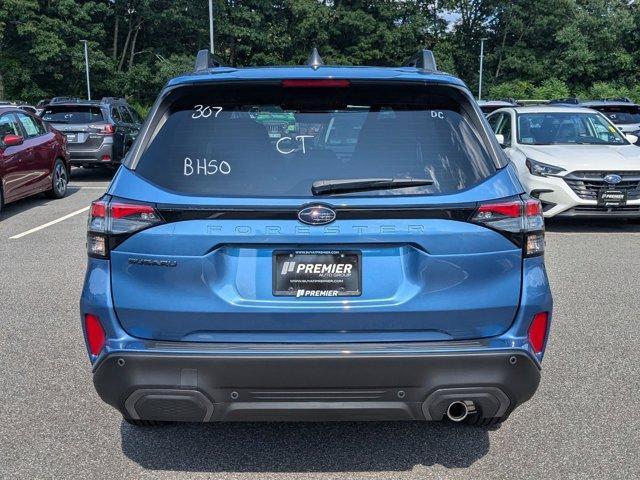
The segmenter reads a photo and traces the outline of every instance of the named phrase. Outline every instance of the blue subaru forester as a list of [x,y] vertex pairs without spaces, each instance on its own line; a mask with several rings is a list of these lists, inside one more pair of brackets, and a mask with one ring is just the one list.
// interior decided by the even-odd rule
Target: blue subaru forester
[[226,68],[206,51],[199,52],[195,72],[170,80],[152,108],[138,138],[104,196],[92,204],[88,230],[88,266],[81,301],[81,317],[96,388],[101,398],[136,426],[171,421],[204,422],[271,420],[449,420],[477,425],[498,424],[536,391],[551,318],[552,300],[544,264],[544,226],[540,202],[526,194],[463,81],[437,71],[431,52],[425,50],[397,68],[325,66],[315,50],[304,67]]

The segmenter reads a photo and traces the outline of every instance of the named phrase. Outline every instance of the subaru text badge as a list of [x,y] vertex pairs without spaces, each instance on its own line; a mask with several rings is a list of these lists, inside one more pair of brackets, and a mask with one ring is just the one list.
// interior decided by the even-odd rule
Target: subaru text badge
[[311,225],[322,225],[330,223],[334,221],[336,217],[336,214],[334,210],[328,207],[321,205],[313,205],[303,209],[298,212],[298,219],[303,223]]

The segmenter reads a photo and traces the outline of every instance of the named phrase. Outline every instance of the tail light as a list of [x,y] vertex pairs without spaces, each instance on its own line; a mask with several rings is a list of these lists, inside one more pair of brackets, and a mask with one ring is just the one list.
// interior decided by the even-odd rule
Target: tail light
[[115,128],[113,124],[93,124],[88,127],[99,131],[94,133],[97,133],[101,135],[113,135],[115,132]]
[[132,202],[111,198],[103,198],[93,202],[91,206],[88,225],[87,247],[89,256],[99,258],[108,258],[110,250],[135,233],[150,227],[164,222],[162,218],[153,205],[142,203]]
[[528,336],[530,344],[533,349],[537,354],[541,353],[544,349],[547,336],[548,324],[548,312],[540,312],[534,316],[528,331]]
[[483,204],[478,207],[474,214],[472,221],[498,231],[502,233],[523,248],[524,257],[543,255],[545,246],[544,235],[544,218],[541,204],[539,200],[531,198],[517,199],[507,201]]
[[97,355],[101,352],[105,345],[106,339],[106,335],[98,317],[91,314],[86,314],[84,318],[86,338],[90,353],[93,355]]

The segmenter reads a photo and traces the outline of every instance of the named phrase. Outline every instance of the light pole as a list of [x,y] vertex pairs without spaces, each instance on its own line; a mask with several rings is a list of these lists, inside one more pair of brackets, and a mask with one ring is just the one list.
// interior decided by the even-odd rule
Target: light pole
[[480,41],[481,41],[480,58],[479,77],[478,98],[478,100],[481,100],[482,92],[483,69],[484,44],[484,42],[488,39],[486,38],[481,38]]
[[88,41],[86,40],[80,40],[84,45],[85,67],[86,73],[87,95],[88,100],[92,100],[91,99],[90,80],[89,71],[88,48]]
[[213,0],[209,0],[209,17],[210,39],[210,50],[211,54],[214,54],[214,30],[213,9]]
[[437,38],[438,32],[438,26],[437,22],[438,18],[438,0],[435,0],[434,11],[434,37]]

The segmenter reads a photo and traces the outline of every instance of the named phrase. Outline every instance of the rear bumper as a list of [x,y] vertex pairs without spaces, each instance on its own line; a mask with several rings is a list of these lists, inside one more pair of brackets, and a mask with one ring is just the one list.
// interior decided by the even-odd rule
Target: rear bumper
[[[113,142],[105,140],[98,149],[83,149],[81,144],[69,144],[68,148],[70,155],[70,163],[75,166],[84,165],[111,165],[120,163],[119,159],[114,159],[113,148]],[[102,158],[108,156],[110,160],[102,160]]]
[[[540,379],[539,362],[524,350],[463,351],[470,347],[463,342],[441,342],[448,344],[439,351],[438,344],[370,345],[343,344],[330,346],[290,346],[212,345],[208,354],[199,353],[159,351],[155,353],[113,352],[104,355],[94,368],[94,384],[101,398],[131,419],[206,422],[210,421],[379,420],[441,420],[453,400],[474,401],[482,418],[504,417],[534,394]],[[461,344],[459,353],[451,350],[456,343]]]

